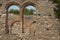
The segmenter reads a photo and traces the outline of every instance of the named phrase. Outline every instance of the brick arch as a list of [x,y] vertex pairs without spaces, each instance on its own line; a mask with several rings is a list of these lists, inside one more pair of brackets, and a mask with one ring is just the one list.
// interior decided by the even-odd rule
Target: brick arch
[[12,5],[16,5],[20,7],[20,3],[19,2],[15,2],[14,1],[10,2],[7,2],[5,5],[6,10]]
[[36,4],[32,2],[25,2],[23,5],[23,7],[30,5],[35,6]]
[[[11,20],[8,21],[8,8],[12,5],[16,5],[20,7],[20,6],[19,2],[15,2],[13,1],[11,2],[7,2],[5,7],[6,9],[6,20],[8,27],[9,25],[9,23],[7,23]],[[16,21],[16,20],[15,19],[15,21]]]
[[31,5],[35,7],[38,7],[36,6],[37,4],[33,2],[25,2],[25,4],[24,2],[22,6],[23,8],[23,9],[27,6]]
[[19,22],[21,21],[15,21],[11,23],[11,27],[12,27],[14,23]]
[[[27,1],[29,2],[24,2],[22,6],[22,12],[21,10],[22,16],[22,33],[24,33],[24,26],[23,28],[24,22],[24,15],[23,17],[24,13],[23,15],[24,9],[25,7],[30,5],[35,7],[36,8],[37,8],[36,4],[37,6],[36,2],[33,2],[29,1],[31,2]],[[32,25],[28,24],[27,27],[29,25],[30,26]],[[25,25],[26,25],[26,24],[25,23]]]
[[[12,26],[13,23],[16,22],[17,20],[20,20],[21,23],[20,24],[22,24],[20,26],[23,29],[23,14],[22,14],[25,7],[29,5],[35,6],[34,7],[38,7],[36,6],[37,4],[35,2],[29,2],[29,1],[28,2],[25,2],[20,4],[19,2],[15,2],[16,1],[8,2],[6,3],[5,8],[6,8],[6,24],[9,26],[6,26],[6,29]],[[8,11],[7,10],[9,8],[9,6],[11,6],[11,5],[17,5],[20,6],[21,8],[20,8],[20,18],[18,16],[16,20],[13,21],[13,20],[8,20],[8,13],[7,13]],[[21,19],[20,19],[21,18]],[[22,30],[23,31],[23,30]]]
[[[9,33],[9,27],[11,27],[12,23],[13,23],[17,20],[12,21],[14,20],[8,20],[8,8],[12,5],[16,5],[20,7],[20,3],[18,2],[12,1],[10,1],[6,3],[4,7],[5,7],[6,13],[6,23],[5,21],[6,25],[5,26],[7,31],[5,32],[8,33]],[[20,17],[20,16],[19,15],[19,17]]]

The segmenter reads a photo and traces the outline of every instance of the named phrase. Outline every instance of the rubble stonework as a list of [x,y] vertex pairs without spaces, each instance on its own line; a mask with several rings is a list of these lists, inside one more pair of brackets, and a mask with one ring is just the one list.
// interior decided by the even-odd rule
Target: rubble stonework
[[[58,19],[54,16],[54,12],[55,4],[54,5],[51,1],[47,0],[4,0],[6,1],[2,0],[0,2],[1,6],[0,4],[0,40],[59,40],[60,38],[60,25],[59,21],[60,23],[59,19]],[[34,5],[36,8],[36,14],[34,15],[26,15],[28,16],[24,15],[24,19],[22,16],[23,16],[23,10],[26,5]],[[10,5],[14,5],[13,4],[20,6],[20,15],[18,15],[8,13],[8,12],[7,10]],[[7,21],[8,24],[9,34],[5,34],[6,30],[5,32],[6,28],[5,29],[6,24],[6,14],[7,16],[8,18],[8,23]],[[24,33],[21,32],[24,31]],[[22,27],[23,24],[23,29]],[[7,15],[7,14],[7,13],[9,14]],[[23,18],[23,22],[22,19]],[[24,25],[23,23],[24,21]]]

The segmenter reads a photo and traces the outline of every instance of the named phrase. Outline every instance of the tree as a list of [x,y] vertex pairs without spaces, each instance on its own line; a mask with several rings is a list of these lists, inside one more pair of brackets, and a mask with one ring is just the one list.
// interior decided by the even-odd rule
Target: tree
[[53,2],[59,4],[55,7],[59,8],[56,10],[55,8],[55,16],[60,19],[60,0],[52,0]]
[[[24,15],[32,15],[35,10],[31,9],[27,9],[25,8],[23,12]],[[20,13],[20,11],[18,10],[14,10],[12,9],[8,12],[11,13],[19,15]]]
[[32,15],[34,11],[33,9],[27,9],[25,8],[23,13],[25,14],[23,15]]
[[16,14],[20,14],[19,10],[14,10],[12,9],[8,12],[11,13]]

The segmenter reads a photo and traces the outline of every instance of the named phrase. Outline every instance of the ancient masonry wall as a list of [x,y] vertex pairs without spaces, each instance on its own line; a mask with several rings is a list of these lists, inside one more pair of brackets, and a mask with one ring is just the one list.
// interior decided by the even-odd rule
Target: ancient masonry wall
[[[36,5],[36,15],[28,16],[27,20],[28,19],[28,22],[25,20],[27,22],[27,26],[25,25],[26,27],[24,28],[24,31],[25,33],[22,34],[22,37],[16,40],[21,40],[22,39],[22,40],[59,40],[60,39],[60,33],[59,32],[60,32],[60,23],[59,23],[60,22],[59,19],[58,19],[54,16],[54,8],[55,8],[55,4],[52,3],[51,1],[48,1],[48,0],[39,0],[37,2],[35,2],[37,5]],[[5,19],[6,19],[6,12],[5,12],[6,10],[5,11],[4,4],[5,2],[2,2],[2,6],[0,7],[0,34],[4,34],[5,33],[5,22],[7,21]],[[15,26],[12,27],[14,29],[12,30],[14,32],[14,30],[17,29],[15,28],[16,26],[20,25],[19,22],[16,23],[14,23]],[[15,18],[15,15],[14,14],[9,14],[10,15],[9,18],[11,18],[12,19],[13,16]],[[14,35],[20,37],[21,35],[19,34],[19,32],[17,32],[18,33],[18,35]],[[32,17],[30,20],[28,18]],[[13,0],[14,3],[16,0]],[[3,38],[2,36],[0,39]],[[31,24],[31,25],[28,25],[28,24]],[[14,40],[14,39],[11,39],[11,40]],[[17,31],[19,31],[18,29]],[[12,1],[12,0],[9,0]],[[32,22],[32,21],[34,21]],[[33,19],[33,20],[32,20]],[[18,24],[18,25],[17,25]],[[27,27],[28,26],[28,27]],[[15,31],[16,32],[16,31]],[[19,35],[20,35],[20,36]],[[9,40],[9,39],[8,40]]]

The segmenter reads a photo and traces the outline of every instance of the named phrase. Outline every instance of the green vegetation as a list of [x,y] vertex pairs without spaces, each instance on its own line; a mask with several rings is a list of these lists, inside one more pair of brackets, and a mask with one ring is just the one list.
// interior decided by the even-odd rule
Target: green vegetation
[[14,10],[12,9],[8,12],[11,13],[16,14],[20,14],[19,10]]
[[[25,8],[23,14],[26,15],[32,15],[35,10],[31,9],[30,10]],[[9,12],[10,13],[16,14],[19,15],[20,13],[20,11],[11,9]]]
[[31,9],[30,10],[25,8],[23,14],[26,15],[32,15],[35,10]]
[[54,2],[52,3],[57,3],[59,5],[55,6],[59,9],[56,10],[55,8],[55,16],[60,19],[60,0],[51,0]]

